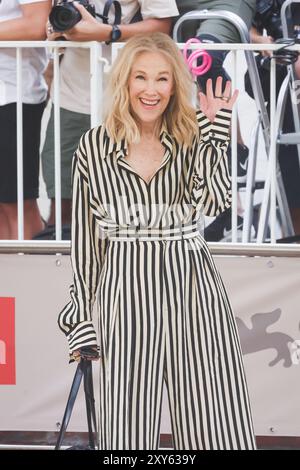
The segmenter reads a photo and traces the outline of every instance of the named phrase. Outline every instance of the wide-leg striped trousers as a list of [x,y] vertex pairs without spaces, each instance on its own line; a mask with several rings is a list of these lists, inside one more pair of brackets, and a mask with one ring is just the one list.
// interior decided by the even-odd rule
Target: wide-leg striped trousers
[[206,245],[201,237],[177,241],[111,241],[108,246],[100,281],[99,298],[101,363],[100,368],[100,449],[158,449],[160,428],[163,382],[167,384],[174,449],[255,449],[255,443],[247,390],[238,335],[231,307],[222,281]]

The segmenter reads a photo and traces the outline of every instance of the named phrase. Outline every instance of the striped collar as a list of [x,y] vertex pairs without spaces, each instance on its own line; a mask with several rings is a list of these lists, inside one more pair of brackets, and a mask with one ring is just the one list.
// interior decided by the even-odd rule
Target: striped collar
[[[103,150],[101,154],[104,159],[115,155],[118,160],[121,157],[127,156],[128,152],[128,142],[124,139],[118,142],[115,142],[110,138],[105,129],[105,134],[104,138],[105,144]],[[165,125],[163,127],[160,136],[160,141],[164,146],[165,148],[169,150],[172,155],[173,149],[175,140],[168,132]]]

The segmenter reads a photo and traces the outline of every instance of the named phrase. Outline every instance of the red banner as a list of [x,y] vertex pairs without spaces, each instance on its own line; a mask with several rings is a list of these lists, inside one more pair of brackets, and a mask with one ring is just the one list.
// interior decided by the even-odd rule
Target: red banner
[[0,385],[16,385],[15,360],[15,298],[4,297],[0,297]]

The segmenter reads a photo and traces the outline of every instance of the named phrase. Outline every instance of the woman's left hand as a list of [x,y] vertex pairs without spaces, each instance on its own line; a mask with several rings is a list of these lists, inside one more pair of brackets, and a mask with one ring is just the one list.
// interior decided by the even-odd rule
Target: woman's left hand
[[212,81],[211,79],[208,79],[206,85],[206,94],[200,92],[199,95],[200,105],[200,109],[207,117],[211,122],[213,122],[218,111],[222,109],[227,109],[232,110],[234,104],[237,99],[239,91],[235,90],[231,97],[231,82],[227,80],[223,94],[222,92],[222,77],[220,76],[216,79],[215,93],[213,92]]
[[80,362],[82,358],[86,360],[96,361],[100,358],[99,351],[98,353],[98,348],[93,346],[88,346],[80,349],[76,350],[71,353],[70,358],[76,361],[76,362]]

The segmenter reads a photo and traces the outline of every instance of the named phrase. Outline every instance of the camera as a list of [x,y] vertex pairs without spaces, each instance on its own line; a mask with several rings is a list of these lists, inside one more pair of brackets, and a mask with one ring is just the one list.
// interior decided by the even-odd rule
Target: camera
[[[49,16],[49,20],[53,28],[53,31],[62,32],[70,29],[74,27],[82,18],[80,13],[76,7],[74,6],[73,1],[61,0],[53,7],[51,11]],[[88,0],[78,0],[78,3],[82,5],[93,17],[96,17],[96,14],[94,5],[90,4]]]
[[257,0],[256,7],[256,12],[255,21],[259,29],[266,29],[268,35],[273,37],[275,40],[283,37],[282,23],[280,13],[282,4],[284,3],[284,0]]

